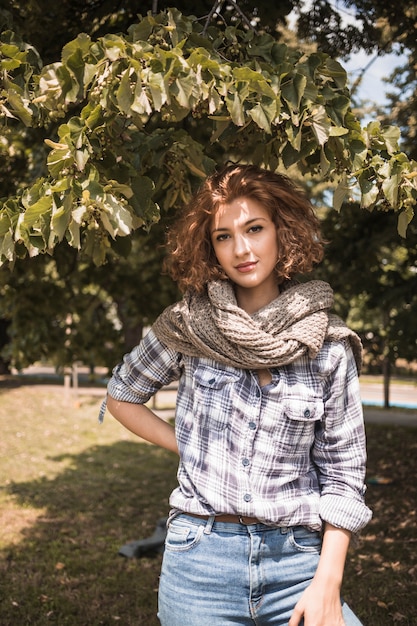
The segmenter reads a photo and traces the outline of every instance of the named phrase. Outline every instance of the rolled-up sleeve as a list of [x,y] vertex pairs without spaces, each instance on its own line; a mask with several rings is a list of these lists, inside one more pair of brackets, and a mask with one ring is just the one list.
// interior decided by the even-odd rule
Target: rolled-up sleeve
[[116,366],[113,371],[107,387],[107,394],[116,400],[138,404],[144,404],[162,387],[179,378],[181,373],[181,355],[163,345],[156,337],[151,329],[141,342],[129,353],[124,356],[123,361]]
[[339,355],[334,369],[328,381],[327,396],[325,403],[325,418],[317,430],[313,453],[314,461],[318,469],[321,492],[320,505],[320,516],[322,520],[340,528],[346,529],[354,533],[359,532],[371,519],[372,513],[365,503],[366,442],[359,383],[356,366],[350,346],[339,343]]

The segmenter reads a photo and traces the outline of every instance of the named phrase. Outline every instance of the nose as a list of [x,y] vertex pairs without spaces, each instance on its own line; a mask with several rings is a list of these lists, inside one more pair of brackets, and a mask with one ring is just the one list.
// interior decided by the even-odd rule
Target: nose
[[243,256],[249,252],[249,245],[247,239],[244,235],[238,235],[235,237],[234,244],[234,251],[236,256]]

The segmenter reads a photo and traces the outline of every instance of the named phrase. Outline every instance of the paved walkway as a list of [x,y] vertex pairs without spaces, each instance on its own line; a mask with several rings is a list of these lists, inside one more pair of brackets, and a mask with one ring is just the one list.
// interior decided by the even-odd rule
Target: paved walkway
[[[391,384],[390,391],[390,400],[391,406],[388,410],[383,408],[383,391],[381,383],[370,377],[361,377],[361,393],[364,409],[364,415],[366,423],[376,423],[412,426],[417,427],[417,385],[409,384]],[[176,389],[164,388],[157,394],[152,407],[160,416],[166,419],[173,417],[176,395]],[[88,395],[104,398],[106,393],[105,380],[93,386],[86,386],[86,381],[81,379],[81,383],[76,389],[62,386],[70,394]],[[28,368],[27,374],[3,378],[11,379],[20,384],[38,384],[33,374],[33,368]],[[40,384],[56,389],[57,385],[56,376],[40,368],[35,372],[43,377]],[[50,380],[48,380],[48,374],[50,374]],[[67,380],[68,386],[71,382]]]

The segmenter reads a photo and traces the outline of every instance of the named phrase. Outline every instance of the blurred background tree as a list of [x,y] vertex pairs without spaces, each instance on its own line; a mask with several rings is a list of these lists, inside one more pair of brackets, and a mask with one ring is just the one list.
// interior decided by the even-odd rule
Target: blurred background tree
[[[3,258],[9,259],[0,269],[0,337],[3,372],[13,365],[19,368],[43,358],[62,369],[76,361],[108,367],[139,340],[142,330],[179,293],[162,271],[164,230],[205,174],[226,159],[248,160],[289,170],[307,187],[317,205],[329,203],[329,188],[336,187],[336,210],[325,211],[324,230],[330,242],[328,260],[319,271],[336,288],[340,310],[347,315],[346,302],[355,303],[349,319],[368,342],[369,356],[380,349],[385,365],[406,353],[412,359],[412,342],[392,343],[395,332],[404,334],[404,321],[413,310],[412,298],[404,295],[414,283],[415,249],[413,210],[415,197],[413,165],[416,104],[416,10],[413,2],[301,2],[194,2],[192,11],[199,28],[192,35],[189,24],[177,17],[178,34],[185,37],[189,51],[205,49],[203,80],[207,85],[209,72],[225,72],[226,65],[244,70],[257,64],[265,70],[291,63],[297,70],[282,100],[289,123],[276,129],[272,143],[271,82],[255,83],[252,75],[241,73],[222,103],[215,101],[209,121],[208,100],[192,105],[192,86],[182,79],[176,97],[181,106],[163,104],[164,86],[156,82],[173,61],[171,50],[177,50],[171,27],[158,16],[173,4],[162,2],[99,1],[50,3],[43,0],[24,2],[6,0],[0,13],[3,84],[0,94],[0,110],[4,119],[0,141],[0,196],[4,201],[0,223]],[[391,77],[391,108],[375,110],[375,122],[363,135],[349,108],[361,104],[355,93],[351,101],[343,72],[331,59],[346,59],[361,48],[371,55],[383,55],[393,51],[409,54],[410,62]],[[365,172],[358,184],[366,210],[353,208],[358,197],[340,177],[348,162],[338,172],[338,146],[346,145]],[[138,93],[132,96],[135,54],[143,69],[153,68],[152,112]],[[370,185],[370,160],[380,156],[391,169],[384,186]],[[89,217],[68,219],[65,215],[84,202]],[[302,103],[314,132],[301,122],[296,107]],[[402,128],[399,148],[395,133],[383,129],[386,121]],[[313,61],[316,69],[308,91],[299,76],[312,71]],[[393,284],[387,266],[405,282],[401,291]],[[397,193],[405,180],[408,185],[405,205]],[[400,228],[406,239],[396,233],[397,214],[406,215]],[[188,3],[175,2],[176,9],[188,15]],[[142,60],[135,48],[135,41],[148,42],[142,46]],[[406,300],[394,313],[395,295]],[[325,104],[315,119],[310,95],[314,105]],[[359,281],[366,267],[373,279]],[[20,229],[20,237],[11,238],[11,227]],[[251,104],[240,105],[252,89]],[[342,144],[347,131],[350,143]],[[354,134],[359,145],[352,149]]]

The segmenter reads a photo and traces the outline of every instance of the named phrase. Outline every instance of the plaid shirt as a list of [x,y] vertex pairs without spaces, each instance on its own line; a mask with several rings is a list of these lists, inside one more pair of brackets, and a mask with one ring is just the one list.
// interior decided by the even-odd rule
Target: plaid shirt
[[197,514],[238,514],[257,518],[267,524],[283,526],[301,525],[320,530],[324,521],[353,532],[359,531],[370,519],[371,513],[364,503],[365,437],[357,371],[350,346],[343,342],[325,343],[316,359],[302,358],[287,366],[271,369],[272,381],[265,386],[260,386],[256,372],[222,365],[211,359],[185,356],[165,347],[151,330],[138,346],[115,368],[108,386],[108,394],[116,400],[144,404],[163,386],[179,380],[175,424],[180,459],[178,473],[179,486],[171,493],[170,504],[174,509]]

